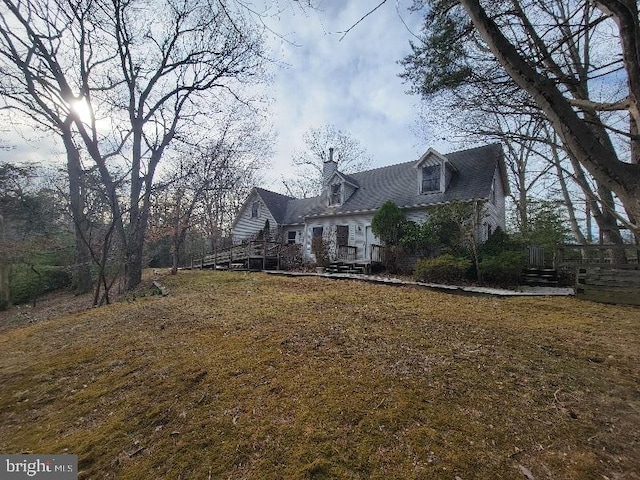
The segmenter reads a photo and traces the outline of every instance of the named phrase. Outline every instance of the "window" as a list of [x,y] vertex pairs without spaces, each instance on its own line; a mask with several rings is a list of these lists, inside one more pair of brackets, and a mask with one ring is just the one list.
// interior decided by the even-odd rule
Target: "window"
[[290,244],[295,244],[296,242],[296,231],[289,231],[287,235],[287,243]]
[[322,237],[323,235],[323,227],[313,227],[312,233],[312,237],[315,238]]
[[329,205],[340,205],[342,202],[342,185],[340,184],[332,184],[331,186]]
[[440,191],[441,164],[436,165],[430,165],[422,167],[422,189],[421,193],[435,192]]
[[251,216],[252,218],[256,218],[259,217],[259,202],[255,201],[257,202],[253,202],[251,212]]

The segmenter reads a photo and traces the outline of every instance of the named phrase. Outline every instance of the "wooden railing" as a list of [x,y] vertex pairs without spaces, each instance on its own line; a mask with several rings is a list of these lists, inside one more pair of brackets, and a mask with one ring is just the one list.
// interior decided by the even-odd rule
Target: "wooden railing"
[[380,262],[380,263],[384,262],[384,257],[385,247],[378,245],[372,244],[370,247],[370,261],[373,262]]
[[564,245],[559,245],[556,250],[556,268],[560,270],[571,269],[577,266],[586,265],[604,265],[612,267],[629,268],[638,268],[640,253],[640,247],[635,245],[626,245],[619,247],[611,245],[590,245],[566,244]]
[[209,266],[224,265],[230,266],[237,262],[238,264],[247,262],[251,259],[260,258],[275,258],[279,255],[281,246],[280,242],[254,241],[232,246],[209,254],[200,259],[194,259],[192,263],[192,268],[201,268]]
[[545,262],[545,249],[541,247],[531,246],[527,246],[525,250],[526,253],[527,267],[532,268],[543,268],[548,265]]
[[355,261],[357,258],[357,247],[353,246],[337,246],[337,260],[342,261]]

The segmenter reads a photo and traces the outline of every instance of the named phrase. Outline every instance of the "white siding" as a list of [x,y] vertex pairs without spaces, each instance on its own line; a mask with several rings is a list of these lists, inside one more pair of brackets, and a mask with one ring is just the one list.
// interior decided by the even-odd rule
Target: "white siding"
[[[494,174],[493,184],[495,189],[495,205],[490,199],[486,204],[487,214],[484,223],[491,226],[492,233],[498,226],[503,230],[505,230],[506,221],[505,204],[505,194],[499,170],[497,168]],[[486,240],[486,234],[480,237],[482,240]]]
[[291,226],[283,227],[283,232],[282,237],[284,243],[288,243],[289,232],[296,232],[295,243],[298,244],[302,244],[304,241],[304,229],[305,229],[304,225],[298,225],[296,226]]
[[357,215],[348,215],[336,217],[332,217],[308,219],[304,229],[303,240],[303,257],[306,261],[311,262],[316,261],[311,251],[311,244],[313,229],[315,227],[323,227],[323,238],[332,244],[332,251],[335,251],[336,227],[339,225],[345,225],[349,226],[348,246],[353,246],[357,248],[356,253],[358,260],[365,260],[365,231],[366,227],[371,225],[373,214],[361,214]]
[[[269,220],[270,228],[273,229],[278,226],[276,221],[255,191],[247,200],[239,213],[235,224],[232,230],[232,239],[234,244],[251,238],[264,228],[266,220]],[[252,204],[257,201],[259,205],[257,217],[252,217]]]

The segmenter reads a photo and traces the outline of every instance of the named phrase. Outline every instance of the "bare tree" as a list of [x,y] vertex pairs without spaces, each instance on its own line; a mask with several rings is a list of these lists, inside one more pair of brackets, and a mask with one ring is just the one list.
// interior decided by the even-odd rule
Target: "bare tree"
[[152,227],[171,238],[172,273],[176,273],[179,265],[187,233],[194,228],[207,231],[211,242],[212,230],[219,234],[226,224],[225,220],[236,213],[234,200],[245,197],[256,178],[255,172],[260,168],[270,145],[270,136],[264,133],[257,121],[246,108],[241,110],[235,109],[221,121],[222,128],[216,132],[217,138],[204,146],[190,149],[177,157],[164,175],[164,186],[156,191],[153,211],[163,212],[152,220]]
[[364,170],[370,166],[371,158],[364,146],[348,132],[338,129],[333,125],[329,124],[316,128],[312,127],[304,135],[305,148],[294,153],[292,164],[296,168],[295,177],[291,179],[283,179],[283,183],[289,195],[295,197],[306,198],[320,194],[323,177],[323,163],[329,159],[329,149],[333,148],[333,160],[337,162],[339,170],[345,173],[353,173]]
[[[143,264],[143,250],[156,171],[165,154],[178,142],[193,140],[207,125],[208,113],[230,99],[241,100],[242,82],[259,81],[263,65],[260,37],[232,3],[221,0],[156,0],[149,2],[130,0],[80,0],[69,2],[62,0],[35,0],[28,2],[4,0],[1,15],[2,61],[0,68],[7,74],[2,81],[3,96],[11,107],[28,114],[36,110],[43,113],[37,120],[62,134],[68,156],[74,161],[80,146],[96,166],[108,197],[115,229],[124,247],[126,289],[140,283]],[[69,168],[70,185],[78,179],[78,168]],[[124,167],[128,180],[118,175]]]
[[[605,218],[601,227],[617,241],[615,223],[622,222],[638,231],[638,216],[640,212],[640,167],[637,160],[640,78],[638,8],[635,1],[609,0],[594,2],[595,8],[589,3],[558,0],[525,0],[502,3],[461,0],[438,2],[416,2],[421,4],[430,3],[433,8],[426,18],[426,43],[415,47],[414,54],[406,60],[407,76],[421,93],[427,94],[464,83],[468,85],[478,78],[469,55],[482,56],[486,66],[496,61],[499,68],[491,70],[502,83],[513,82],[520,99],[524,94],[525,102],[539,109],[549,121],[568,153],[594,178]],[[615,210],[614,193],[626,208],[626,216]],[[618,123],[626,118],[629,128],[620,128]],[[607,116],[606,112],[616,112],[614,116]],[[611,31],[617,32],[617,36],[610,36]]]

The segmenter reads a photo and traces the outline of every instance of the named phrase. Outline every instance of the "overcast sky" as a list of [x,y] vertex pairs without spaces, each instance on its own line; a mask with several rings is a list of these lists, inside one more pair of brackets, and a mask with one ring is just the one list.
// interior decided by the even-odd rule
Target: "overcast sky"
[[[274,77],[268,93],[272,100],[269,117],[277,137],[273,155],[262,186],[278,191],[283,191],[281,179],[292,175],[291,161],[293,153],[303,147],[303,135],[309,128],[332,124],[359,140],[372,157],[374,168],[416,159],[431,146],[445,153],[451,149],[440,137],[417,133],[419,97],[405,93],[408,88],[397,75],[403,70],[397,62],[410,52],[409,40],[420,31],[421,16],[407,10],[413,0],[389,0],[359,24],[353,25],[378,5],[381,0],[316,0],[314,9],[300,7],[301,2],[294,0],[266,0],[272,12],[280,10],[280,14],[266,20],[269,27],[283,37],[269,36],[269,53],[279,67],[274,69]],[[10,144],[13,150],[0,150],[0,160],[43,162],[56,158],[62,163],[65,151],[51,143],[51,136],[23,125],[0,127],[0,146]],[[353,28],[341,41],[343,31]]]
[[428,147],[443,148],[435,142],[426,142],[423,135],[417,135],[418,97],[406,93],[408,86],[397,76],[403,69],[397,62],[410,52],[409,40],[418,33],[421,22],[420,14],[408,12],[412,0],[390,0],[358,24],[341,40],[344,32],[379,4],[380,0],[341,1],[325,0],[314,10],[298,8],[296,2],[280,2],[286,10],[271,24],[274,30],[285,35],[294,45],[278,39],[272,39],[273,55],[284,65],[276,71],[273,93],[272,119],[278,136],[271,167],[265,179],[265,187],[281,191],[281,177],[291,175],[291,158],[295,150],[303,147],[303,135],[309,128],[332,124],[341,130],[347,131],[365,146],[373,160],[373,168],[417,159]]

